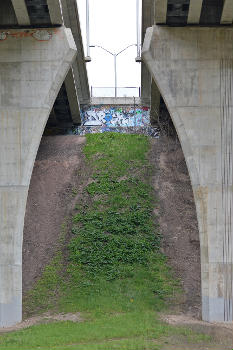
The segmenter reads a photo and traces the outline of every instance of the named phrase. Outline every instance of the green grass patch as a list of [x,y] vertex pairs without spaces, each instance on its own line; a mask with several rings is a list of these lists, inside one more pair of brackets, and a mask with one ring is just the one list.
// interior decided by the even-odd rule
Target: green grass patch
[[[154,191],[150,184],[151,168],[147,156],[150,146],[148,137],[137,135],[126,135],[111,133],[87,135],[87,142],[84,148],[87,162],[92,170],[92,178],[85,190],[85,196],[76,204],[76,211],[72,219],[72,236],[68,244],[65,258],[60,247],[51,263],[46,268],[42,277],[28,296],[26,306],[32,312],[51,309],[57,312],[81,312],[84,319],[82,323],[60,322],[39,325],[14,333],[0,337],[0,349],[23,350],[39,349],[112,350],[116,349],[139,350],[155,350],[160,348],[158,339],[175,333],[182,334],[188,339],[195,335],[190,331],[171,327],[158,321],[156,312],[163,310],[176,295],[179,290],[178,282],[174,279],[164,256],[159,250],[161,239],[157,219],[153,214],[153,209],[157,204]],[[61,243],[65,242],[63,232]]]
[[175,328],[162,323],[155,318],[155,314],[152,310],[144,313],[138,311],[111,315],[101,315],[95,319],[81,323],[65,322],[59,322],[34,326],[27,329],[10,334],[0,338],[0,348],[6,350],[23,350],[40,349],[44,350],[67,349],[76,349],[85,350],[94,348],[95,349],[124,349],[128,350],[132,349],[148,349],[152,350],[161,349],[160,345],[165,337],[183,337],[186,343],[195,343],[210,342],[210,337],[204,335],[196,334],[189,329],[182,328]]

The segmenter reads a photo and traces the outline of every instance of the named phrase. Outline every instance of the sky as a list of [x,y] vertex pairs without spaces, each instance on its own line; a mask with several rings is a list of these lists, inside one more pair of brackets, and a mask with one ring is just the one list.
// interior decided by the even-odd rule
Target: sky
[[[136,0],[89,0],[90,6],[90,45],[98,45],[103,47],[113,53],[117,53],[129,45],[137,43],[136,26]],[[90,86],[97,87],[114,87],[115,82],[114,77],[114,57],[96,46],[95,48],[90,48],[91,62],[87,64],[88,73]],[[137,50],[136,46],[132,46],[122,53],[117,58],[117,83],[118,87],[139,87],[141,80],[141,64],[134,61],[137,54]],[[84,47],[86,54],[86,0],[77,0],[81,25]]]

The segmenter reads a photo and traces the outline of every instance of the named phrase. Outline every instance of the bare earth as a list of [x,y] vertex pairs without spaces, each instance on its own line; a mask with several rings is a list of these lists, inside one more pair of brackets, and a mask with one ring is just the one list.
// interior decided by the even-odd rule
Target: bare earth
[[74,199],[72,195],[77,189],[77,174],[84,168],[83,163],[83,159],[82,148],[85,142],[85,137],[73,136],[53,136],[43,137],[38,152],[31,180],[26,211],[24,231],[23,254],[23,289],[24,293],[33,286],[35,282],[40,276],[43,269],[50,261],[56,248],[56,244],[61,234],[61,228],[66,218],[72,211],[74,204]]
[[170,311],[175,313],[171,315],[161,315],[161,319],[167,323],[175,326],[188,327],[197,332],[201,332],[211,336],[214,342],[208,345],[204,344],[187,344],[183,339],[175,338],[167,340],[168,345],[164,344],[162,350],[198,350],[217,349],[215,350],[233,349],[233,323],[216,323],[214,324],[201,321],[201,277],[200,254],[199,236],[194,199],[190,180],[182,149],[180,144],[169,138],[165,137],[159,139],[152,139],[152,148],[150,154],[151,163],[155,166],[152,183],[157,193],[159,200],[159,209],[154,210],[159,217],[160,228],[163,236],[162,250],[167,257],[168,261],[174,272],[176,277],[180,279],[184,292],[184,299],[179,301],[177,305],[174,305]]
[[82,322],[83,320],[79,312],[75,313],[66,313],[51,314],[48,312],[38,316],[34,316],[29,318],[14,326],[0,329],[0,333],[3,333],[15,331],[26,328],[31,327],[31,326],[43,323],[47,323],[59,321],[63,321]]
[[153,178],[153,185],[157,193],[159,200],[160,208],[158,213],[159,217],[160,228],[163,236],[163,242],[162,247],[163,251],[168,258],[169,263],[173,268],[176,277],[180,279],[185,293],[184,299],[180,309],[191,317],[201,318],[201,305],[200,252],[198,226],[196,216],[195,206],[191,184],[183,153],[180,144],[164,136],[163,138],[152,140],[152,150],[150,156],[151,161],[155,166],[155,170]]

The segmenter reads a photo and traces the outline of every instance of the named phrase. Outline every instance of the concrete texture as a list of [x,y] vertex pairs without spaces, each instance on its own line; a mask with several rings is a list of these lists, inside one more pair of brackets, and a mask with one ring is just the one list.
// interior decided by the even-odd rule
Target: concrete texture
[[0,41],[0,78],[1,82],[0,93],[0,137],[1,141],[0,148],[0,247],[0,327],[10,326],[21,321],[22,309],[22,248],[24,217],[28,189],[35,158],[43,130],[57,94],[75,56],[76,52],[75,44],[70,30],[62,27],[58,29],[24,30],[9,30],[1,31],[0,38],[5,39]]
[[[141,96],[142,104],[149,105],[150,107],[151,99],[151,85],[152,81],[150,72],[148,71],[147,67],[144,62],[141,62]],[[141,39],[143,43],[146,32],[146,29],[154,24],[154,7],[155,3],[154,0],[144,0],[142,3],[142,18]]]
[[61,12],[60,0],[47,0],[47,3],[49,11],[51,22],[53,24],[63,24],[62,11]]
[[166,23],[167,13],[167,0],[155,0],[155,23],[162,24],[162,23]]
[[195,24],[199,23],[200,19],[202,6],[203,2],[203,0],[190,0],[189,9],[189,11],[187,23],[190,24]]
[[225,0],[224,3],[222,14],[221,20],[221,24],[232,24],[233,20],[233,2],[230,0]]
[[76,0],[61,0],[63,20],[66,27],[71,28],[74,39],[77,49],[77,55],[72,65],[73,76],[74,76],[76,90],[80,104],[85,104],[90,102],[90,93],[89,84],[86,66],[82,37],[81,29],[80,25],[78,9]]
[[30,20],[27,9],[25,2],[25,0],[11,0],[15,13],[17,20],[17,21],[19,25],[30,25]]
[[151,90],[151,112],[150,114],[151,124],[154,125],[158,124],[160,112],[160,99],[161,97],[160,92],[154,80],[155,79],[152,79]]
[[69,105],[70,111],[72,118],[74,124],[79,124],[81,123],[80,110],[79,100],[77,94],[75,83],[75,81],[72,68],[70,69],[66,77],[65,82],[65,86],[67,94]]
[[228,24],[232,24],[232,0],[155,0],[155,24],[165,24],[175,26],[183,26],[191,24],[211,25]]
[[148,28],[142,54],[144,59],[160,90],[172,118],[181,142],[192,183],[196,206],[200,237],[202,278],[202,319],[208,321],[233,321],[233,227],[232,223],[233,211],[233,116],[233,28],[229,27],[216,28],[198,27],[175,28],[154,26],[153,28]]

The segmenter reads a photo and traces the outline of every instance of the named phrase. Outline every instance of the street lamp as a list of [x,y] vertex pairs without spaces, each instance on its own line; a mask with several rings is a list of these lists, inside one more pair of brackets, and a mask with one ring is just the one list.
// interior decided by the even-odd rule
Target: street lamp
[[132,44],[126,47],[122,50],[117,53],[113,53],[101,46],[97,45],[90,45],[90,47],[96,47],[100,48],[110,54],[114,57],[114,66],[115,82],[115,97],[117,97],[117,66],[116,62],[117,56],[123,52],[130,47],[135,46],[137,46],[137,44]]

